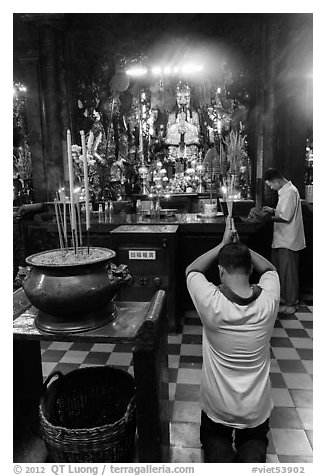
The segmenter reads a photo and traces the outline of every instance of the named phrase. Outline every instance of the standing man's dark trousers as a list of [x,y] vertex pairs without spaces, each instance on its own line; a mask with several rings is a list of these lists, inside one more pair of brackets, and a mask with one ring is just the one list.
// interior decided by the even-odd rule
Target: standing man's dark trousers
[[272,262],[276,268],[280,278],[281,298],[281,304],[288,306],[297,306],[299,295],[299,251],[294,251],[284,248],[272,248],[271,257]]
[[203,446],[205,463],[262,463],[266,462],[266,456],[268,444],[269,418],[260,425],[254,428],[237,429],[214,422],[202,411],[201,417],[200,440]]

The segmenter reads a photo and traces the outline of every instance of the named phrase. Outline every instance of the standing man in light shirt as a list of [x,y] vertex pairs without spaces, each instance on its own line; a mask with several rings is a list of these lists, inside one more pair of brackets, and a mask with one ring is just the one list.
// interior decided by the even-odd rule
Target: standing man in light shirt
[[291,182],[287,180],[279,170],[272,168],[266,170],[264,177],[265,183],[273,190],[277,191],[279,197],[276,209],[266,206],[262,209],[271,215],[271,218],[274,224],[271,260],[275,266],[279,274],[281,287],[281,304],[279,312],[288,315],[296,313],[299,295],[299,251],[305,248],[306,244],[303,224],[302,211],[299,193],[297,189]]
[[[223,241],[217,246],[194,260],[186,269],[187,288],[203,325],[203,364],[200,395],[201,417],[200,437],[204,451],[204,460],[209,463],[236,462],[265,462],[268,444],[269,418],[273,406],[269,376],[270,364],[270,340],[278,310],[280,293],[278,273],[272,263],[239,242],[238,234],[231,227],[231,219],[227,218]],[[205,273],[216,260],[222,285],[217,287],[206,279]],[[253,268],[261,276],[258,285],[251,285],[249,279]]]

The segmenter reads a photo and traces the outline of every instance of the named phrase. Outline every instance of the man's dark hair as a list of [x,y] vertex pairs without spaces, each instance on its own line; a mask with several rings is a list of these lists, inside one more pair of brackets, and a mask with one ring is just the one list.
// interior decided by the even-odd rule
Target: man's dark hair
[[265,182],[266,180],[270,181],[284,179],[284,176],[278,169],[274,168],[269,168],[265,171],[264,178]]
[[222,247],[218,255],[217,263],[226,269],[228,273],[233,274],[235,271],[240,272],[241,269],[244,274],[250,274],[251,268],[251,257],[249,249],[245,244],[239,243],[228,243]]

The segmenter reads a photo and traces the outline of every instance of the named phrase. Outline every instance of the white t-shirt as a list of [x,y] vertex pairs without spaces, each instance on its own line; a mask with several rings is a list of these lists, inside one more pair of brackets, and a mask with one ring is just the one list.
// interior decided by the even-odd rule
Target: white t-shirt
[[208,281],[202,273],[194,271],[189,273],[187,280],[188,290],[203,324],[203,365],[201,381],[200,402],[201,407],[211,420],[236,428],[254,427],[264,422],[269,416],[273,406],[271,395],[269,376],[270,362],[270,340],[279,305],[280,287],[278,274],[274,271],[268,271],[261,276],[257,290],[261,291],[259,296],[251,302],[236,295],[230,289],[228,299],[222,292],[224,286],[218,287]]
[[286,248],[294,251],[298,251],[306,247],[305,239],[300,198],[297,188],[289,180],[278,192],[279,197],[276,209],[280,217],[287,221],[285,222],[274,222],[274,228],[272,248]]

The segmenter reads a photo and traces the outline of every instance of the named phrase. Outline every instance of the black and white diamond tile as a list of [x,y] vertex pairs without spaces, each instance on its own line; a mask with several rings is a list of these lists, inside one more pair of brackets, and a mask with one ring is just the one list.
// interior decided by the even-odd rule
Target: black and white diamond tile
[[[300,305],[295,315],[288,317],[279,315],[276,321],[271,341],[271,366],[270,375],[274,405],[271,417],[270,441],[268,451],[267,462],[294,463],[312,462],[312,436],[313,342],[312,338],[313,324],[313,306]],[[198,405],[202,360],[202,326],[195,312],[191,311],[184,316],[182,334],[168,334],[169,396],[171,403],[171,462],[202,462],[202,452],[199,439],[200,409]],[[99,365],[114,365],[129,371],[133,376],[133,367],[131,345],[121,344],[94,344],[55,342],[42,342],[42,365],[44,379],[54,370],[60,370],[65,373],[80,367]]]

